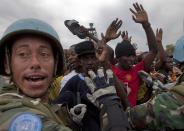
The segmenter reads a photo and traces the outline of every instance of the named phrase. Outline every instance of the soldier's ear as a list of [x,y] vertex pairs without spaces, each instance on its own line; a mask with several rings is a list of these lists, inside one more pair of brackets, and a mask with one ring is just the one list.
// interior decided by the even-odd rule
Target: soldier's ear
[[9,63],[7,59],[5,59],[4,64],[6,74],[8,74],[9,76],[10,72],[10,67]]

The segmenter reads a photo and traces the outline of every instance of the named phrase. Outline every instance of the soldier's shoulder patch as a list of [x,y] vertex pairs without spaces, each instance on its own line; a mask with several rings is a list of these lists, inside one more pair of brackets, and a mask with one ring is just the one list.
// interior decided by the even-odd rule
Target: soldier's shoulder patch
[[42,127],[42,122],[41,120],[37,115],[30,112],[23,112],[25,113],[21,113],[14,117],[10,124],[8,131],[41,131]]

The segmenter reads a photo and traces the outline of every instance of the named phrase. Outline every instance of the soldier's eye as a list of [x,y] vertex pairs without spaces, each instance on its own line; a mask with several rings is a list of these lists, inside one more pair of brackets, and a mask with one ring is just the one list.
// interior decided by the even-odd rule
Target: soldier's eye
[[45,52],[43,52],[42,51],[41,56],[49,56],[49,54]]
[[23,52],[18,54],[18,55],[22,57],[26,56],[27,54]]

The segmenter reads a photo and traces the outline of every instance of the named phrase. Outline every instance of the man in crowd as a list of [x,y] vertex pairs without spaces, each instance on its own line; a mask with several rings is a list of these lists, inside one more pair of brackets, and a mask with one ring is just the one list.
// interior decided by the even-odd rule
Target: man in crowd
[[130,11],[136,16],[134,17],[133,15],[133,20],[137,23],[141,23],[144,30],[145,30],[148,42],[149,51],[145,58],[140,62],[134,66],[136,53],[134,48],[128,40],[125,40],[120,43],[118,43],[115,49],[115,52],[118,64],[117,65],[117,66],[112,65],[112,68],[114,72],[121,81],[129,83],[127,88],[130,88],[131,90],[128,96],[129,99],[131,104],[134,106],[136,105],[136,100],[140,83],[140,79],[137,73],[138,73],[139,70],[149,70],[149,68],[153,61],[157,53],[157,49],[155,37],[154,33],[148,20],[148,17],[146,12],[140,4],[139,6],[136,2],[136,4],[133,4],[134,7],[136,11],[135,13],[131,8]]
[[77,45],[74,45],[70,46],[70,47],[68,51],[69,52],[68,55],[69,53],[68,58],[69,68],[70,72],[62,78],[61,83],[61,85],[60,92],[62,89],[71,78],[79,73],[79,67],[80,69],[79,63],[79,59],[78,61],[77,55],[75,51],[75,46]]
[[[100,124],[98,107],[97,109],[88,99],[86,95],[86,94],[90,92],[84,80],[84,73],[88,71],[88,70],[92,70],[96,72],[98,65],[97,67],[98,60],[95,55],[95,49],[93,45],[93,42],[89,41],[84,41],[75,45],[75,51],[79,60],[80,63],[79,63],[82,68],[81,73],[71,78],[66,84],[61,91],[59,95],[54,102],[58,104],[63,103],[67,96],[68,97],[74,100],[70,101],[67,102],[67,103],[69,107],[70,108],[80,103],[77,102],[78,98],[77,98],[78,96],[81,100],[79,101],[83,104],[87,105],[87,111],[84,116],[84,117],[81,122],[83,123],[82,129],[85,131],[86,130],[96,130],[96,131],[100,130]],[[80,96],[77,95],[79,92]],[[65,97],[65,99],[62,98]]]

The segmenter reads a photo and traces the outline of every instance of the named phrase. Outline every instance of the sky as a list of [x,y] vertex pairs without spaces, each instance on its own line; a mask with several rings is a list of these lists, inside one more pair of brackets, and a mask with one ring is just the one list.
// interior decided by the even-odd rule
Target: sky
[[[132,19],[132,14],[129,9],[130,8],[134,9],[132,4],[136,2],[142,4],[144,8],[147,12],[149,20],[155,33],[157,28],[163,28],[163,43],[164,49],[167,44],[175,44],[178,39],[183,36],[184,24],[184,7],[184,0],[121,0],[0,0],[0,37],[8,26],[13,22],[19,19],[26,18],[36,18],[44,21],[51,25],[58,33],[63,48],[69,48],[73,44],[81,42],[82,40],[72,34],[64,25],[64,21],[74,19],[78,21],[82,25],[89,28],[89,23],[94,23],[94,25],[98,34],[98,38],[101,39],[100,34],[105,32],[107,28],[114,19],[118,18],[122,20],[123,24],[119,30],[123,31],[127,30],[130,36],[132,36],[132,43],[137,43],[139,51],[148,51],[146,36],[141,24],[135,23]],[[120,36],[118,39],[111,41],[107,44],[114,48],[115,48],[116,44],[122,40]]]

